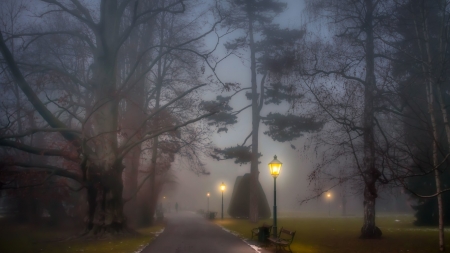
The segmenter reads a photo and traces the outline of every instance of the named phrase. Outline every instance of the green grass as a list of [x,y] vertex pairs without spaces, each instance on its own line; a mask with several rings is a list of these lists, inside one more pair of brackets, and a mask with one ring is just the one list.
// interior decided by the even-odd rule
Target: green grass
[[[413,217],[404,215],[400,216],[384,216],[378,217],[376,221],[383,233],[382,239],[368,240],[363,240],[358,238],[360,229],[362,225],[362,217],[310,217],[278,218],[278,229],[284,227],[287,229],[297,231],[291,247],[293,252],[304,253],[389,253],[430,253],[439,252],[438,247],[438,233],[437,228],[427,227],[416,227],[412,225]],[[258,226],[246,220],[230,219],[216,220],[216,223],[249,239],[251,236],[251,229]],[[446,247],[450,248],[450,237],[446,231]],[[267,220],[262,220],[257,224],[261,225],[264,221],[268,224],[272,224],[272,219]]]
[[133,253],[135,252],[153,240],[155,236],[154,233],[161,230],[164,227],[161,225],[137,230],[141,235],[131,236],[117,237],[105,239],[89,240],[81,238],[82,239],[63,240],[78,233],[78,230],[41,228],[21,225],[1,224],[0,231],[0,252],[5,253],[29,253],[34,252],[57,253],[77,253],[81,252],[86,253],[113,253]]

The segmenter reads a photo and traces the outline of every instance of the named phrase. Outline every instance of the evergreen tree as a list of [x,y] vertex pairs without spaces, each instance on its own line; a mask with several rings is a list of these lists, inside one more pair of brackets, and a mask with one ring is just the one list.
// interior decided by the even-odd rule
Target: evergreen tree
[[[260,115],[264,104],[279,104],[283,101],[292,101],[302,97],[296,93],[294,87],[282,83],[280,77],[288,73],[295,63],[295,44],[303,37],[304,31],[283,29],[272,22],[275,16],[283,11],[287,4],[274,0],[231,0],[227,2],[231,11],[229,19],[225,23],[228,28],[241,30],[245,34],[227,43],[224,46],[230,51],[248,50],[250,54],[250,66],[251,78],[250,87],[240,89],[233,95],[226,97],[217,97],[217,101],[205,103],[205,106],[209,106],[222,104],[223,112],[210,119],[212,124],[218,124],[219,131],[227,131],[227,126],[236,122],[236,115],[247,108],[251,108],[252,114],[252,131],[242,144],[221,150],[217,149],[213,157],[219,160],[234,158],[236,163],[251,163],[250,174],[250,198],[249,217],[252,222],[258,222],[258,177],[259,173],[258,166],[260,154],[258,146],[259,138],[259,128],[261,121],[269,127],[269,131],[265,132],[274,140],[283,142],[300,137],[302,132],[316,130],[321,127],[321,123],[316,122],[312,119],[291,114],[283,115],[278,113],[265,116]],[[228,104],[233,96],[241,91],[249,91],[245,94],[252,104],[234,112]],[[251,137],[251,145],[246,145],[247,140]]]

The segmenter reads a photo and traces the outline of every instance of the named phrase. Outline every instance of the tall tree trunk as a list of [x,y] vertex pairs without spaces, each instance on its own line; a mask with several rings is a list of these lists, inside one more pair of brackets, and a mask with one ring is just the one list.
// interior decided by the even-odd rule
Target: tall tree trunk
[[[146,85],[148,84],[145,77],[140,76],[148,66],[145,64],[140,64],[129,84],[134,86],[128,93],[126,100],[126,111],[124,112],[123,123],[126,135],[129,136],[137,131],[139,132],[131,137],[131,142],[138,141],[142,136],[142,124],[145,117],[145,111]],[[124,210],[130,224],[136,225],[142,221],[140,217],[143,212],[139,212],[139,208],[143,206],[138,204],[137,192],[140,160],[141,154],[141,144],[130,151],[125,158],[125,162],[126,168],[124,172],[125,186],[125,195],[133,197],[126,204]],[[148,55],[141,56],[142,52],[154,44],[153,40],[155,25],[155,17],[134,31],[130,36],[128,41],[130,49],[128,52],[129,64],[123,67],[128,72],[133,71],[132,64],[138,61],[140,57],[142,62],[148,62]],[[141,4],[147,8],[150,8],[158,2],[150,1],[145,1]],[[141,204],[148,206],[148,199]],[[144,224],[151,224],[144,219]],[[130,15],[134,10],[130,9]],[[144,213],[149,214],[147,209]],[[147,180],[146,185],[149,184]]]
[[95,221],[94,219],[97,206],[97,190],[96,186],[92,182],[88,182],[87,185],[87,197],[88,207],[87,211],[86,228],[86,233],[88,233],[93,230]]
[[112,167],[108,168],[95,168],[95,164],[88,168],[89,173],[87,177],[88,181],[87,186],[87,194],[88,204],[86,234],[97,236],[105,234],[119,234],[127,231],[127,225],[125,216],[123,212],[123,199],[122,195],[123,191],[122,175],[123,169],[122,161],[116,161]]
[[[132,83],[136,82],[135,86],[128,92],[128,96],[126,98],[126,110],[123,112],[122,125],[126,138],[131,138],[131,142],[137,141],[142,137],[141,133],[143,129],[141,129],[143,121],[145,117],[144,111],[145,95],[145,78],[141,78],[140,80],[133,79]],[[138,171],[140,163],[141,149],[141,145],[138,145],[131,150],[124,158],[125,168],[123,177],[124,179],[124,194],[125,198],[132,198],[126,203],[124,211],[130,224],[136,225],[138,218],[137,194],[138,180]],[[137,45],[133,50],[136,57],[130,56],[133,60],[137,60],[138,48]]]
[[[100,6],[100,18],[98,30],[95,33],[97,45],[94,55],[94,61],[92,69],[93,77],[90,82],[94,88],[95,103],[89,116],[92,120],[93,128],[93,135],[90,142],[95,152],[88,154],[89,163],[87,167],[88,170],[87,175],[98,175],[98,180],[93,182],[95,186],[101,191],[100,196],[101,209],[95,212],[94,225],[90,233],[95,234],[106,232],[109,233],[118,233],[126,228],[125,218],[123,212],[123,201],[122,194],[123,190],[122,173],[123,169],[122,160],[117,160],[118,154],[118,139],[117,141],[119,97],[116,90],[117,69],[117,52],[119,37],[119,33],[118,4],[116,0],[102,0]],[[91,180],[97,177],[91,176]],[[88,222],[88,230],[90,225]]]
[[373,14],[374,8],[372,0],[365,0],[366,9],[365,24],[366,42],[365,46],[366,56],[366,72],[364,96],[365,100],[364,105],[364,115],[363,124],[364,130],[363,134],[364,144],[364,160],[363,164],[364,168],[364,175],[363,175],[365,184],[364,191],[364,223],[361,229],[361,238],[380,238],[382,233],[380,229],[375,224],[375,205],[378,194],[377,193],[376,183],[381,174],[376,167],[375,160],[374,120],[374,96],[376,88],[374,56],[373,18]]
[[106,175],[102,178],[103,182],[103,204],[102,202],[104,217],[104,223],[105,231],[109,233],[122,233],[127,227],[126,220],[123,211],[123,198],[122,193],[123,193],[122,170],[123,172],[122,162],[120,161],[111,169],[106,171]]
[[[434,170],[434,175],[436,188],[436,192],[439,193],[441,192],[440,172],[438,167],[439,163],[438,158],[438,145],[439,137],[434,106],[435,106],[434,99],[433,86],[431,81],[428,77],[427,91],[427,95],[428,111],[430,115],[432,135],[433,137],[432,157]],[[445,251],[444,232],[444,222],[443,217],[444,215],[442,198],[442,194],[438,194],[437,197],[438,206],[439,236],[439,247],[440,251]]]
[[[157,135],[152,141],[152,156],[150,170],[151,175],[150,176],[150,183],[151,187],[149,209],[150,221],[153,222],[153,218],[155,213],[159,192],[157,188],[156,176],[158,151],[159,139]],[[160,98],[163,79],[162,72],[162,65],[161,60],[158,63],[158,75],[156,83],[155,111],[160,108]],[[156,122],[155,126],[157,127],[159,126],[158,121],[159,123],[159,116],[156,116],[155,120]]]
[[[444,214],[441,190],[440,172],[438,167],[439,161],[438,155],[439,137],[439,131],[436,118],[435,105],[435,97],[437,97],[440,103],[442,115],[446,132],[448,145],[450,145],[450,127],[448,123],[448,116],[440,90],[439,77],[433,78],[433,64],[430,46],[430,39],[426,14],[424,8],[421,8],[420,13],[420,22],[415,21],[416,27],[416,32],[418,36],[418,45],[421,50],[422,64],[422,69],[426,82],[426,91],[428,110],[429,114],[430,114],[431,128],[433,139],[432,156],[436,189],[438,206],[439,242],[439,247],[440,251],[445,251],[444,232]],[[442,39],[443,34],[442,32],[440,46],[441,54],[445,54],[442,50],[444,46]],[[444,65],[442,58],[440,64]],[[444,22],[440,25],[444,26]],[[443,18],[444,21],[445,14]]]
[[[445,72],[443,70],[446,64],[446,55],[448,44],[447,26],[446,22],[448,18],[444,2],[440,1],[441,5],[440,6],[442,12],[440,42],[439,50],[440,54],[439,65],[440,69],[439,74],[443,74]],[[447,143],[450,148],[450,124],[448,116],[447,105],[444,100],[444,96],[442,91],[442,87],[443,81],[439,79],[437,80],[436,91],[438,98],[447,138]],[[439,222],[439,247],[440,251],[445,251],[444,232],[444,210],[442,196],[440,193],[437,197],[438,202]],[[435,172],[436,191],[439,192],[441,191],[440,171],[436,167],[438,164],[434,164],[435,168],[436,168]],[[435,160],[434,153],[437,155],[437,144],[438,143],[434,143],[433,152],[433,160]],[[430,56],[430,50],[428,46],[427,51]],[[439,139],[435,139],[436,142]],[[436,159],[437,162],[437,156]]]
[[[250,174],[250,178],[249,215],[250,221],[255,223],[259,221],[258,198],[258,185],[259,171],[258,167],[259,161],[259,152],[258,148],[259,142],[259,128],[260,118],[258,102],[257,82],[256,69],[256,51],[253,34],[253,20],[252,13],[249,13],[249,27],[250,47],[251,69],[251,79],[252,101],[252,153]],[[263,96],[263,93],[258,95]]]
[[[158,135],[152,139],[152,155],[150,171],[151,175],[150,180],[151,187],[150,198],[150,205],[149,214],[151,218],[151,222],[153,222],[153,218],[156,212],[157,202],[159,194],[159,190],[157,186],[156,177],[159,140]],[[161,45],[159,48],[159,55],[160,59],[158,60],[157,69],[157,73],[155,86],[156,90],[155,99],[155,105],[154,110],[158,110],[160,107],[161,91],[166,72],[164,60],[161,58],[164,49]],[[159,32],[159,42],[162,46],[165,42],[165,34],[166,14],[162,12],[161,19],[161,26]],[[158,128],[159,126],[159,120],[160,116],[158,114],[155,119],[156,124],[153,125]]]
[[159,142],[158,137],[154,137],[152,141],[152,156],[150,170],[151,175],[150,176],[150,197],[148,205],[148,213],[142,215],[147,215],[150,217],[149,222],[150,220],[150,224],[152,224],[154,220],[154,214],[155,214],[158,197],[158,194],[156,182],[157,158],[158,154],[158,144]]
[[124,179],[124,194],[125,198],[130,198],[128,202],[126,203],[124,208],[124,212],[130,225],[135,226],[137,225],[137,219],[138,215],[137,210],[138,209],[137,202],[137,198],[136,193],[138,185],[138,171],[140,163],[140,157],[141,151],[140,147],[135,147],[130,152],[124,159],[125,168],[123,177]]

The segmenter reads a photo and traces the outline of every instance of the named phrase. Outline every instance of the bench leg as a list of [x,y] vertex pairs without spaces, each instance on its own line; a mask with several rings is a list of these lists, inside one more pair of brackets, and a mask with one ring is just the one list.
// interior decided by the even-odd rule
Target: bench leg
[[292,251],[290,247],[290,243],[287,247],[288,247],[290,252],[292,253]]

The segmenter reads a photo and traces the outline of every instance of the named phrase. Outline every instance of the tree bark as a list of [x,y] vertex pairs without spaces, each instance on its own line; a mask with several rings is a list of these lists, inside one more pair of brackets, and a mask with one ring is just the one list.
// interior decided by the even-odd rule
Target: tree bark
[[86,233],[89,233],[94,227],[95,217],[95,213],[97,205],[97,190],[95,185],[91,183],[87,183],[87,196],[88,206],[86,224]]
[[374,97],[376,89],[375,68],[374,59],[375,61],[374,50],[373,23],[373,14],[374,8],[372,0],[365,0],[366,10],[365,18],[366,48],[366,72],[364,96],[365,100],[364,105],[364,113],[363,124],[364,130],[363,134],[364,146],[364,162],[363,160],[364,172],[363,176],[365,184],[364,191],[364,223],[361,229],[361,238],[380,238],[382,234],[380,229],[375,225],[375,206],[377,195],[378,197],[376,183],[381,174],[376,167],[375,160],[374,120]]
[[[432,156],[434,171],[434,175],[436,187],[436,192],[439,193],[441,192],[440,172],[438,167],[439,163],[438,158],[438,143],[439,139],[438,128],[436,120],[435,110],[434,108],[435,104],[434,99],[433,84],[429,76],[427,79],[427,87],[426,89],[427,95],[428,111],[430,115],[432,136],[433,136]],[[439,247],[440,251],[445,251],[444,232],[444,221],[443,216],[444,214],[442,198],[442,194],[438,194],[437,197],[438,206],[439,234]]]
[[103,202],[102,204],[104,207],[102,211],[105,213],[103,226],[106,232],[115,233],[119,233],[123,232],[127,227],[126,220],[123,211],[123,199],[122,194],[123,190],[122,175],[122,164],[121,162],[115,166],[111,170],[107,170],[106,174],[103,179]]
[[[150,176],[150,185],[151,187],[150,194],[149,213],[146,215],[150,215],[150,222],[153,223],[153,218],[156,210],[156,206],[158,198],[159,192],[157,188],[156,176],[157,164],[158,151],[159,139],[157,135],[152,141],[152,156],[150,170],[151,175]],[[161,60],[158,63],[158,74],[156,84],[155,110],[158,110],[160,107],[160,98],[163,79],[162,71],[162,65]],[[158,127],[159,117],[158,115],[155,119],[156,122],[155,127]]]
[[[129,91],[127,97],[125,98],[126,104],[126,109],[123,113],[122,123],[123,131],[125,138],[131,138],[131,142],[138,141],[142,136],[143,129],[139,129],[142,125],[143,121],[145,118],[144,110],[145,96],[145,77],[137,81],[135,77],[131,83],[136,82],[135,86]],[[138,209],[136,192],[138,185],[138,170],[140,165],[141,149],[141,145],[138,145],[131,150],[124,158],[125,168],[123,177],[124,179],[124,194],[125,198],[132,198],[126,203],[124,211],[128,218],[129,223],[133,225],[137,225],[138,215],[137,211]],[[140,43],[135,43],[134,48],[132,48],[130,54],[131,62],[136,61],[139,53],[138,44]],[[140,38],[135,38],[136,42]]]
[[137,200],[136,193],[138,185],[138,171],[140,163],[140,157],[141,151],[140,147],[136,147],[125,157],[124,162],[126,168],[123,175],[125,188],[124,189],[124,195],[131,198],[126,204],[124,208],[124,212],[128,219],[129,224],[133,226],[137,225],[137,219],[138,215],[137,210],[138,206],[137,205]]
[[[123,231],[126,227],[126,220],[123,211],[123,201],[122,194],[123,190],[122,173],[123,169],[122,160],[117,160],[118,154],[118,142],[117,138],[118,128],[118,111],[119,97],[117,93],[117,53],[119,37],[119,15],[118,4],[116,0],[107,1],[103,0],[100,5],[100,17],[99,26],[95,33],[97,46],[94,52],[94,60],[92,70],[93,75],[90,81],[92,85],[96,102],[88,115],[92,120],[93,136],[91,137],[90,144],[96,152],[87,154],[88,164],[87,169],[90,171],[87,173],[92,181],[92,187],[96,187],[100,197],[100,210],[95,210],[89,209],[89,216],[94,212],[94,218],[87,225],[90,234],[96,235],[104,233],[118,233]],[[95,200],[91,199],[90,202]]]
[[[117,161],[111,168],[96,168],[95,167],[88,168],[89,174],[87,178],[89,182],[87,185],[87,198],[88,202],[87,219],[85,234],[93,236],[101,236],[104,234],[121,234],[127,232],[127,224],[125,216],[123,212],[123,188],[122,177],[123,167],[121,161]],[[100,171],[98,174],[93,171]]]
[[[416,26],[416,30],[418,37],[418,45],[421,51],[422,63],[422,69],[426,82],[425,86],[427,99],[428,111],[430,115],[431,128],[433,139],[432,156],[436,189],[438,206],[438,215],[439,247],[440,251],[445,251],[444,232],[444,214],[441,190],[440,172],[438,166],[440,162],[438,157],[439,135],[439,131],[437,123],[435,108],[435,97],[437,97],[440,103],[441,108],[441,112],[444,122],[445,129],[447,137],[447,142],[450,146],[450,127],[448,123],[448,117],[442,96],[439,84],[439,77],[433,78],[432,74],[433,72],[433,64],[432,55],[430,47],[430,39],[427,21],[425,11],[422,7],[420,13],[420,20],[415,22]],[[440,51],[443,47],[442,35],[446,33],[441,33],[441,40]],[[439,63],[445,65],[444,60]],[[439,54],[445,54],[442,50]],[[445,10],[444,12],[443,21],[445,16]],[[444,26],[444,22],[440,25]]]

